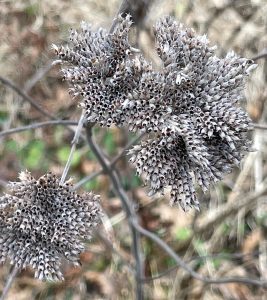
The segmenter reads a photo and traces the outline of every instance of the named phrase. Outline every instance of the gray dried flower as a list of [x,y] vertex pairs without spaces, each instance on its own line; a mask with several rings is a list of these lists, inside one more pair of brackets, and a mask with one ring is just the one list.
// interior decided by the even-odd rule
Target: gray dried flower
[[56,48],[59,57],[71,64],[71,68],[63,70],[64,77],[72,85],[71,90],[74,94],[82,96],[83,100],[82,104],[86,110],[88,121],[95,121],[102,125],[128,126],[129,130],[148,133],[151,139],[135,147],[129,152],[132,156],[131,160],[135,165],[139,174],[144,174],[146,181],[150,184],[152,192],[164,191],[166,187],[171,187],[171,203],[179,203],[185,209],[191,206],[198,207],[194,186],[196,182],[203,190],[207,190],[210,184],[219,180],[235,166],[238,166],[245,152],[249,150],[250,143],[247,137],[250,121],[249,117],[238,104],[242,97],[245,81],[250,72],[255,66],[252,61],[239,57],[231,51],[225,58],[218,58],[215,54],[216,47],[211,47],[206,36],[199,36],[191,29],[185,27],[169,17],[164,18],[158,22],[155,28],[156,50],[162,61],[161,70],[155,70],[140,54],[134,55],[128,40],[128,34],[131,23],[129,16],[125,18],[119,17],[114,33],[107,34],[102,31],[94,32],[88,26],[79,33],[72,34],[73,49]]
[[70,35],[70,40],[72,44],[72,48],[54,46],[56,53],[61,60],[70,64],[69,68],[63,70],[63,78],[71,83],[70,93],[74,96],[81,95],[84,100],[82,104],[85,108],[88,121],[99,122],[100,124],[109,126],[113,123],[119,125],[120,121],[117,118],[117,110],[120,109],[118,99],[123,92],[122,87],[127,88],[123,82],[124,78],[124,66],[128,57],[133,52],[128,41],[128,33],[132,23],[128,14],[125,18],[119,17],[117,25],[112,34],[107,32],[103,28],[97,31],[93,31],[90,25],[84,22],[81,23],[81,33],[75,30],[71,30]]
[[19,177],[21,182],[12,182],[9,186],[13,194],[6,194],[0,198],[0,261],[3,262],[8,258],[19,269],[29,266],[35,270],[35,277],[42,280],[63,280],[63,276],[60,270],[61,258],[65,259],[75,264],[79,264],[79,254],[85,249],[82,240],[86,239],[90,239],[91,230],[97,225],[100,219],[101,210],[98,201],[98,197],[91,193],[80,195],[73,191],[70,182],[66,182],[61,185],[58,178],[54,175],[49,173],[35,180],[29,172],[22,172]]
[[[144,80],[148,83],[152,82],[149,89],[145,89],[149,104],[153,98],[156,113],[160,115],[156,123],[154,118],[148,118],[145,124],[145,131],[149,132],[152,128],[156,134],[156,138],[134,147],[130,152],[132,156],[131,160],[135,165],[139,174],[144,174],[146,181],[150,183],[151,192],[163,191],[167,187],[171,187],[171,204],[178,203],[185,209],[193,206],[197,208],[199,204],[195,194],[195,181],[205,192],[210,184],[221,179],[225,173],[229,173],[234,166],[238,166],[245,152],[249,151],[250,143],[247,137],[250,121],[248,115],[236,104],[242,97],[245,80],[249,73],[255,66],[252,61],[239,57],[232,52],[228,53],[222,60],[214,55],[215,47],[208,47],[209,42],[206,37],[196,35],[193,30],[189,29],[169,18],[165,18],[158,23],[155,29],[157,44],[157,51],[163,63],[162,70],[154,75],[154,79]],[[143,107],[143,109],[138,111],[138,116],[146,113],[147,107]],[[140,99],[140,93],[134,97]]]

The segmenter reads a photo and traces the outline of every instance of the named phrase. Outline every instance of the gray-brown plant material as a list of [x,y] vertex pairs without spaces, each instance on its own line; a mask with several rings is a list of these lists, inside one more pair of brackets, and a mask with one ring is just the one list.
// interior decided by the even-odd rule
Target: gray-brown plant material
[[70,34],[71,48],[60,46],[62,47],[53,46],[57,54],[62,62],[66,62],[70,64],[68,68],[62,70],[64,79],[71,83],[70,92],[73,96],[80,95],[83,99],[82,107],[85,106],[87,120],[109,126],[113,123],[119,125],[121,121],[117,118],[120,111],[120,97],[124,97],[129,88],[123,81],[125,79],[124,70],[127,59],[132,52],[128,39],[128,33],[132,24],[129,14],[125,18],[119,17],[118,24],[111,35],[102,28],[97,31],[93,31],[91,25],[84,22],[81,23],[81,31],[71,30]]
[[247,137],[250,121],[247,114],[240,106],[239,102],[243,97],[243,91],[249,72],[257,66],[250,60],[240,57],[231,51],[223,58],[218,58],[215,54],[216,46],[210,46],[207,37],[197,35],[193,29],[187,28],[170,17],[162,18],[155,27],[156,49],[162,61],[161,69],[157,70],[139,53],[133,50],[128,41],[128,33],[131,25],[130,16],[120,17],[113,33],[107,33],[101,30],[94,32],[89,25],[82,25],[82,31],[71,33],[72,48],[55,47],[58,57],[69,64],[69,68],[63,70],[64,77],[70,84],[72,94],[82,96],[82,105],[86,111],[88,121],[93,121],[105,126],[115,125],[128,127],[130,131],[148,133],[150,138],[130,150],[131,160],[137,169],[138,174],[143,174],[146,182],[151,186],[151,193],[162,192],[169,187],[171,191],[171,204],[179,203],[184,209],[199,206],[195,191],[196,184],[206,191],[210,184],[222,179],[224,175],[240,164],[241,159],[250,148],[250,142]]
[[99,203],[99,197],[92,193],[88,193],[81,195],[72,190],[72,185],[69,181],[61,185],[59,179],[51,173],[46,174],[37,180],[33,178],[29,172],[22,172],[19,177],[20,181],[10,183],[9,186],[11,193],[0,197],[0,261],[3,262],[8,258],[19,270],[29,266],[35,270],[35,277],[41,280],[63,280],[63,276],[60,270],[61,260],[63,259],[79,266],[79,255],[84,249],[84,241],[91,238],[92,228],[96,227],[100,220],[101,210]]

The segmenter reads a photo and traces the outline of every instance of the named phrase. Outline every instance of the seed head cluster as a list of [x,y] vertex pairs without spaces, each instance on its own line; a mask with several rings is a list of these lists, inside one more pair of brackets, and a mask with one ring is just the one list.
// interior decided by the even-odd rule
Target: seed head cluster
[[124,18],[120,16],[114,32],[110,33],[103,30],[93,31],[89,25],[82,23],[80,32],[72,30],[70,35],[71,47],[55,47],[56,52],[62,62],[67,63],[68,67],[62,70],[63,76],[70,84],[70,91],[75,96],[81,96],[88,122],[96,122],[103,126],[127,126],[130,131],[148,133],[148,139],[133,147],[129,152],[131,156],[130,161],[135,165],[138,174],[142,175],[151,188],[151,193],[162,192],[167,188],[171,188],[171,204],[179,203],[183,209],[199,206],[195,191],[195,184],[199,185],[204,191],[208,189],[210,184],[222,179],[223,175],[238,166],[245,152],[249,150],[250,143],[247,137],[250,122],[249,118],[239,105],[247,76],[255,66],[252,61],[238,56],[231,51],[223,58],[218,58],[215,54],[216,47],[210,46],[207,37],[197,35],[192,29],[188,28],[169,17],[161,19],[154,28],[156,43],[156,50],[162,62],[161,68],[157,70],[139,53],[129,45],[128,35],[132,21],[128,15]]
[[62,280],[63,276],[60,270],[61,260],[62,258],[75,264],[79,264],[79,254],[83,251],[84,247],[82,240],[90,238],[90,234],[93,228],[98,224],[101,214],[100,207],[98,203],[98,196],[88,193],[80,196],[76,192],[72,191],[72,185],[67,182],[61,185],[58,178],[54,175],[49,173],[35,180],[29,172],[22,172],[19,177],[21,182],[12,182],[9,186],[12,193],[0,197],[0,261],[3,262],[8,258],[17,268],[21,269],[30,266],[35,270],[35,277],[42,280]]

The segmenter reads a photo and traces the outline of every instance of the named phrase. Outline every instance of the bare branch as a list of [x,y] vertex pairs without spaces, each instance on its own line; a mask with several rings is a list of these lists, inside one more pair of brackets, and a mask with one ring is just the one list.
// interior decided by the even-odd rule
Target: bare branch
[[53,62],[51,61],[49,61],[46,65],[41,68],[38,69],[32,77],[28,80],[27,81],[24,86],[24,91],[27,93],[34,87],[37,82],[41,80],[46,73],[48,73],[53,66]]
[[80,181],[73,186],[73,190],[75,190],[82,186],[84,184],[92,180],[96,177],[103,173],[103,169],[100,170],[95,172],[94,172],[80,180]]
[[251,58],[251,59],[255,61],[260,59],[263,58],[267,58],[267,49],[264,49],[262,52]]
[[267,125],[261,124],[252,123],[253,129],[260,129],[267,130]]
[[144,136],[144,133],[136,137],[128,143],[127,144],[119,154],[113,158],[111,162],[111,166],[113,166],[118,162],[125,152],[127,150],[138,141]]
[[77,121],[61,120],[54,120],[52,121],[48,121],[42,122],[20,127],[10,129],[0,132],[0,137],[2,137],[14,134],[25,131],[35,129],[52,125],[64,125],[62,126],[71,125],[77,125],[78,123]]
[[[112,167],[116,165],[116,164],[122,157],[125,153],[126,149],[127,150],[139,140],[143,137],[143,134],[141,134],[129,142],[118,155],[113,158],[109,164],[111,168]],[[96,177],[103,173],[105,174],[104,170],[102,169],[95,172],[94,172],[80,180],[73,188],[75,190],[87,182],[94,179]]]
[[209,210],[208,213],[204,214],[198,221],[197,219],[194,229],[194,233],[200,233],[205,231],[210,228],[214,228],[215,225],[221,222],[225,218],[238,212],[242,208],[251,209],[256,206],[257,200],[258,198],[267,193],[267,183],[261,185],[263,186],[259,191],[251,193],[245,197],[241,197],[238,200],[229,202],[220,206],[213,210]]
[[[260,252],[258,251],[254,251],[256,252],[248,253],[238,253],[230,254],[224,253],[225,254],[219,253],[220,254],[207,255],[191,257],[188,262],[190,262],[194,260],[203,260],[217,258],[231,260],[238,259],[242,259],[248,257],[255,257],[255,255],[259,255]],[[148,283],[148,282],[156,280],[168,275],[170,273],[173,271],[174,271],[180,266],[177,264],[160,273],[156,275],[149,277],[143,278],[143,281]]]
[[237,277],[233,277],[217,279],[214,279],[203,276],[199,274],[195,271],[185,262],[183,260],[179,255],[174,252],[172,248],[171,248],[161,239],[156,235],[140,226],[135,220],[132,220],[132,223],[135,228],[141,233],[152,240],[166,252],[169,256],[173,258],[179,267],[180,267],[186,271],[194,278],[208,284],[223,284],[237,282],[239,283],[253,285],[262,287],[267,288],[267,281],[260,280],[247,278]]
[[113,185],[114,190],[118,196],[121,200],[124,210],[126,213],[129,225],[130,226],[133,238],[133,254],[135,258],[136,264],[136,275],[137,291],[136,295],[137,299],[143,299],[143,292],[141,279],[143,276],[143,260],[141,256],[141,251],[140,238],[139,234],[135,229],[132,224],[132,219],[137,224],[137,217],[134,210],[133,206],[130,202],[128,197],[121,185],[117,172],[114,167],[111,167],[102,152],[98,146],[94,141],[92,137],[92,125],[88,124],[86,128],[86,132],[88,143],[92,151],[95,155],[100,164],[105,172],[109,177]]
[[43,115],[51,119],[56,120],[57,118],[45,110],[38,104],[36,102],[33,98],[28,95],[21,89],[11,81],[1,76],[0,77],[0,81],[5,85],[11,88],[12,89],[26,101],[30,103],[33,107]]

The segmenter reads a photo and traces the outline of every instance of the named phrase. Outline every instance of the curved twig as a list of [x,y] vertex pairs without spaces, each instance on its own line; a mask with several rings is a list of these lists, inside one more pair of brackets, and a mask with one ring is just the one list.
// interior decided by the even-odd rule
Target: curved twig
[[245,278],[239,277],[231,277],[227,278],[215,279],[209,278],[201,275],[195,271],[185,262],[183,260],[179,255],[175,253],[173,249],[168,246],[165,242],[156,235],[140,226],[135,220],[132,220],[132,223],[135,228],[141,233],[152,240],[165,251],[168,255],[174,259],[178,266],[185,270],[186,271],[194,278],[205,283],[210,284],[223,284],[237,282],[242,284],[246,284],[258,286],[262,287],[267,288],[267,281],[260,280],[256,279]]
[[38,111],[43,115],[44,115],[51,119],[56,120],[57,118],[45,110],[38,104],[36,102],[33,98],[28,95],[20,88],[10,80],[1,76],[0,77],[0,81],[4,84],[12,89],[19,95],[28,102]]
[[[227,254],[219,254],[207,255],[191,257],[188,262],[190,262],[194,260],[203,260],[215,258],[228,259],[228,260],[239,259],[252,256],[258,255],[261,253],[258,251],[254,251],[256,252],[248,253],[244,253],[246,254],[241,253]],[[143,281],[148,283],[151,281],[153,281],[161,278],[176,270],[180,266],[177,264],[160,273],[156,275],[150,277],[146,277],[142,279]]]
[[110,166],[102,152],[98,146],[94,141],[92,137],[92,127],[89,123],[86,128],[86,133],[89,146],[92,151],[95,155],[98,161],[102,167],[104,171],[109,177],[113,185],[114,190],[118,196],[120,198],[130,226],[133,238],[133,254],[135,258],[136,264],[136,279],[137,289],[136,298],[142,300],[143,298],[143,292],[141,279],[143,276],[143,260],[141,256],[142,251],[141,253],[140,236],[139,234],[132,225],[131,219],[132,220],[137,224],[137,217],[135,213],[134,209],[127,195],[122,187],[117,173],[114,167]]

